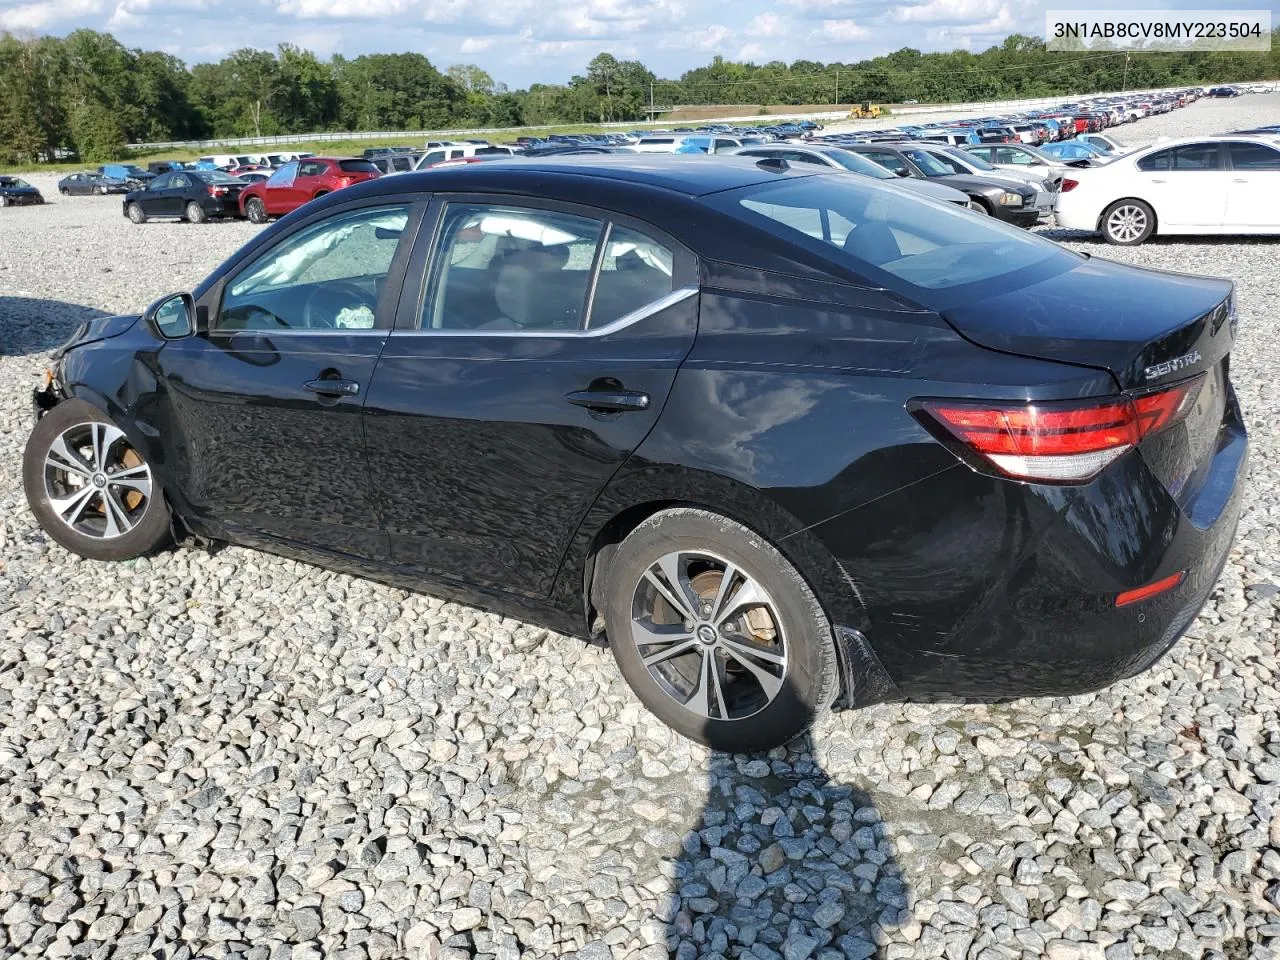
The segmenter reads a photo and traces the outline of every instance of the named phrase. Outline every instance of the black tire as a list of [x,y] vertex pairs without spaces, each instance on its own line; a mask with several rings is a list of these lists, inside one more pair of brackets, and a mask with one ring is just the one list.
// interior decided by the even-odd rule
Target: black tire
[[[840,685],[832,628],[811,589],[791,563],[771,543],[741,524],[704,510],[678,507],[660,512],[639,525],[619,546],[608,567],[604,589],[604,614],[611,649],[622,674],[638,697],[654,715],[685,737],[720,751],[743,753],[768,750],[801,736],[832,703]],[[654,595],[645,574],[663,557],[674,552],[700,557],[683,568],[690,571],[708,554],[734,565],[740,576],[756,582],[770,598],[769,612],[776,610],[774,641],[782,646],[765,647],[785,654],[785,666],[756,662],[770,673],[777,691],[771,695],[746,671],[746,662],[713,649],[709,659],[717,666],[721,694],[718,700],[720,718],[694,711],[668,690],[644,663],[633,629],[633,615],[646,605],[642,597]],[[704,648],[696,646],[682,656],[686,682],[704,662]],[[720,635],[742,639],[759,640],[744,614],[735,632]],[[743,708],[738,718],[725,708],[740,690],[750,694],[753,687],[759,691],[755,700],[736,698]],[[675,656],[654,670],[677,670]],[[678,632],[685,632],[677,617],[663,620]],[[729,608],[746,581],[725,600]],[[702,599],[712,596],[697,587],[697,576],[692,584]],[[700,635],[703,624],[692,628],[691,637]],[[708,587],[714,593],[722,573]],[[752,634],[748,639],[741,635],[744,627]]]
[[986,216],[991,216],[993,213],[984,200],[971,197],[969,205],[970,210],[979,215]]
[[126,212],[129,219],[136,224],[142,224],[146,223],[148,218],[146,213],[137,202],[133,202],[128,205]]
[[107,186],[99,186],[97,189],[98,194],[103,196],[107,195],[108,191]]
[[1156,228],[1156,219],[1154,211],[1149,204],[1139,199],[1127,198],[1118,201],[1109,206],[1100,219],[1099,229],[1107,243],[1122,246],[1135,246],[1144,242],[1152,236]]
[[[75,399],[58,404],[39,420],[28,439],[23,458],[23,481],[28,504],[45,533],[62,546],[74,553],[93,560],[116,561],[132,559],[150,553],[168,543],[171,538],[170,512],[158,482],[151,473],[149,494],[138,503],[130,518],[133,526],[125,532],[109,537],[87,535],[67,524],[53,507],[46,477],[46,462],[56,441],[68,431],[97,424],[115,427],[113,421],[89,403]],[[126,463],[145,463],[140,454],[123,439],[111,449],[117,454],[123,454]],[[89,497],[85,513],[105,515],[108,509],[99,494]],[[130,491],[116,487],[118,502],[129,503]],[[98,511],[92,506],[96,498]]]
[[258,224],[263,224],[267,222],[268,218],[264,202],[260,199],[256,197],[252,197],[245,203],[245,213],[247,218],[251,223]]
[[189,201],[185,208],[185,219],[189,222],[195,224],[203,223],[208,219],[207,215],[201,206],[195,201]]
[[59,188],[59,193],[63,196],[70,196],[70,191],[66,188]]

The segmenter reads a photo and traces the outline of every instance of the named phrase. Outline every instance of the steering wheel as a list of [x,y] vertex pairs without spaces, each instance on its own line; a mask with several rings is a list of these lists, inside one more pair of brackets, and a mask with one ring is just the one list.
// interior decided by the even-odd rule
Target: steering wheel
[[317,284],[306,296],[302,310],[303,329],[337,329],[337,319],[341,310],[363,306],[376,313],[377,298],[353,282],[344,279]]

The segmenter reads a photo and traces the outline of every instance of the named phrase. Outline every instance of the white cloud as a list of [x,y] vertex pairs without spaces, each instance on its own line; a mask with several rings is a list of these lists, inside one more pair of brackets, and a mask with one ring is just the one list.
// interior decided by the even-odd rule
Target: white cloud
[[463,41],[459,48],[460,54],[472,54],[482,52],[491,48],[494,43],[494,38],[490,37],[476,37],[468,36]]
[[767,58],[767,49],[762,43],[750,42],[741,47],[736,57],[737,60],[746,61],[759,61]]
[[792,25],[790,20],[768,11],[756,16],[746,25],[745,32],[748,36],[759,37],[779,37],[788,34]]
[[871,38],[872,34],[870,30],[851,19],[831,19],[822,21],[820,27],[810,35],[810,39],[818,42],[837,43],[845,43],[862,42]]
[[1005,0],[931,0],[926,3],[899,7],[890,14],[893,20],[903,23],[939,23],[968,24],[978,21],[986,21],[1001,15],[1008,16],[1008,7]]
[[414,0],[278,0],[276,7],[278,12],[287,16],[295,16],[301,19],[383,19],[405,13],[413,6]]
[[0,20],[0,27],[6,30],[18,30],[35,31],[44,29],[56,24],[98,13],[103,5],[101,0],[57,0],[57,2],[39,2],[23,4],[7,9]]

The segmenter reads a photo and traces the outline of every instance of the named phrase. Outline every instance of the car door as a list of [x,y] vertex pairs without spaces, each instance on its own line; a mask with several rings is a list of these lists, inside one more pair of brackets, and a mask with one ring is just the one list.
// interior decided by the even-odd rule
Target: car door
[[385,558],[385,537],[373,503],[365,457],[361,413],[374,365],[391,324],[412,236],[426,204],[382,196],[304,219],[264,251],[249,254],[199,298],[197,335],[166,344],[156,359],[161,424],[174,460],[169,467],[175,491],[191,515],[209,525],[230,528],[250,542],[278,541],[374,560]]
[[1225,219],[1229,182],[1234,175],[1221,164],[1219,145],[1215,140],[1172,147],[1141,158],[1136,165],[1137,177],[1142,190],[1140,197],[1148,202],[1156,212],[1157,223],[1166,227],[1220,226]]
[[301,162],[295,160],[281,166],[269,177],[263,189],[263,199],[268,215],[277,216],[292,210],[296,205],[293,201],[293,188]]
[[297,175],[291,188],[290,203],[289,209],[293,209],[313,198],[317,192],[324,189],[323,179],[329,171],[329,165],[322,161],[310,160],[305,160],[300,163]]
[[378,363],[364,411],[368,454],[393,561],[414,575],[530,597],[547,596],[570,538],[594,498],[652,428],[695,337],[697,322],[697,269],[693,254],[652,228],[590,209],[527,199],[457,196],[435,206],[407,274],[422,279],[420,295],[406,283],[396,324]]
[[1247,141],[1225,143],[1230,171],[1227,208],[1225,220],[1227,225],[1251,229],[1266,229],[1280,233],[1280,150],[1266,144]]
[[144,212],[149,216],[169,216],[174,215],[170,201],[170,194],[169,187],[173,175],[166,174],[156,178],[144,189],[138,200]]

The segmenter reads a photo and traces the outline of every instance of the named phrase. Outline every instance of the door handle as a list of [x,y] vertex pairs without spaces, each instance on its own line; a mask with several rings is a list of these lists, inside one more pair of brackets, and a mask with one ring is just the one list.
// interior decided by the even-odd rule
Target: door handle
[[355,381],[340,379],[316,379],[304,383],[304,388],[319,396],[330,397],[356,396],[359,392],[359,384]]
[[613,412],[642,411],[649,407],[650,399],[648,394],[636,391],[616,390],[590,390],[572,391],[565,396],[570,403],[600,412]]

